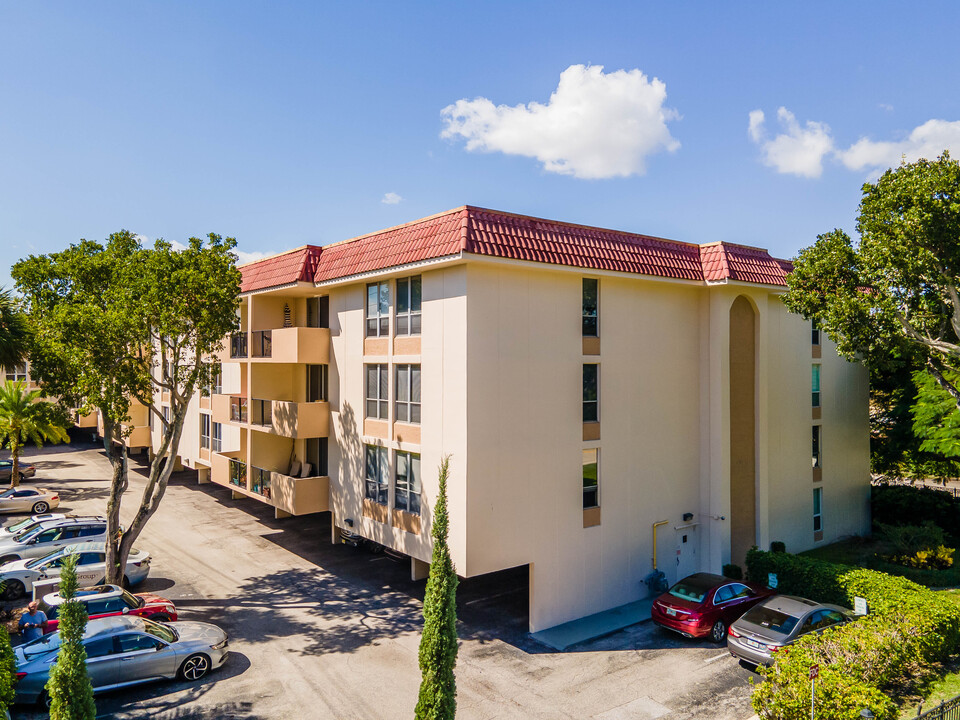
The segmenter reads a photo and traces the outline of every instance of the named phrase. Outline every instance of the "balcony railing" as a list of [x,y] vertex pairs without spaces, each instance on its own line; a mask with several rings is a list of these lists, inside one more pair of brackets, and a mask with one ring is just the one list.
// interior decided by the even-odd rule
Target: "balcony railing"
[[230,459],[230,472],[229,481],[231,485],[246,488],[247,472],[247,468],[246,463],[235,459]]
[[260,358],[267,358],[272,357],[272,330],[256,331],[251,333],[252,339],[251,357]]
[[233,334],[230,341],[230,358],[246,358],[248,355],[248,347],[247,334],[242,332]]
[[272,426],[272,401],[268,400],[252,399],[252,424],[267,427]]
[[271,494],[271,472],[257,467],[252,467],[252,491],[270,500]]
[[248,418],[248,409],[247,398],[243,397],[231,397],[230,404],[230,420],[233,422],[246,423]]

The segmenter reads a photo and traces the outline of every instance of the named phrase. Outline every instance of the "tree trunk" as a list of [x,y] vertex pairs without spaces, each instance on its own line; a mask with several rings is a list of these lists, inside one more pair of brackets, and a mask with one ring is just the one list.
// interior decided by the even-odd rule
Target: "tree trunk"
[[11,480],[10,487],[13,488],[18,487],[20,483],[20,443],[12,437],[10,443],[12,465],[11,470]]
[[126,450],[122,443],[114,442],[117,434],[118,424],[104,414],[104,448],[113,468],[109,495],[107,502],[106,583],[121,585],[125,560],[121,563],[120,552],[121,534],[119,517],[122,497],[128,485]]

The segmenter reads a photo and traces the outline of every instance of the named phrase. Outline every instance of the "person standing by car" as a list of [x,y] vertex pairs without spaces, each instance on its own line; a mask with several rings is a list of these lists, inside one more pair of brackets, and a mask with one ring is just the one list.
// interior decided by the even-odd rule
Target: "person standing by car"
[[27,612],[23,613],[19,620],[19,629],[24,642],[28,642],[39,638],[43,636],[43,626],[47,621],[46,614],[38,609],[38,603],[32,600],[27,607]]

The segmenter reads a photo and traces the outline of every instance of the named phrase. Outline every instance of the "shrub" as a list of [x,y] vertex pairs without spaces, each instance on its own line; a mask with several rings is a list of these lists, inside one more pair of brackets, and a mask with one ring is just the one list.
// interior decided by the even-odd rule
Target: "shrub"
[[955,549],[941,545],[934,548],[919,550],[911,555],[901,555],[890,558],[891,562],[898,564],[923,570],[941,570],[950,568],[953,564],[953,556]]
[[882,523],[876,523],[886,540],[891,543],[898,554],[907,555],[913,555],[921,550],[926,550],[944,545],[946,541],[944,531],[931,521],[927,521],[922,525],[890,525]]
[[779,591],[850,607],[855,596],[867,598],[871,615],[817,635],[808,635],[777,655],[775,666],[761,672],[764,678],[752,697],[755,711],[763,718],[803,719],[809,715],[809,666],[819,663],[821,671],[817,695],[818,717],[855,717],[860,708],[869,707],[877,718],[896,718],[895,700],[916,692],[933,678],[948,658],[960,648],[960,609],[946,597],[906,579],[871,570],[831,563],[809,557],[763,552],[755,548],[747,553],[747,578],[765,582],[768,573],[777,573]]
[[723,565],[722,572],[723,576],[730,579],[739,580],[743,578],[743,573],[740,566],[732,563]]
[[85,604],[73,600],[77,591],[76,567],[79,556],[75,553],[67,556],[62,565],[60,579],[60,594],[66,600],[60,609],[58,629],[61,640],[60,650],[52,667],[46,687],[51,699],[50,720],[94,720],[96,712],[92,688],[86,666],[87,655],[82,641],[88,618]]
[[786,551],[785,543],[781,541],[772,541],[770,544],[770,551],[776,553],[785,553]]
[[894,485],[874,485],[871,492],[871,511],[874,524],[901,525],[919,522],[931,522],[953,536],[960,538],[960,498],[953,497],[950,493],[926,487]]
[[13,704],[15,693],[16,663],[15,656],[11,645],[9,633],[0,628],[0,715]]

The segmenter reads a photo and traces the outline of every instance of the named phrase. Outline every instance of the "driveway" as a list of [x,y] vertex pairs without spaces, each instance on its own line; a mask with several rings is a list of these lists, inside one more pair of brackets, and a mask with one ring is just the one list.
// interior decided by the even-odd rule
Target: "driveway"
[[[211,484],[199,486],[191,472],[174,476],[159,510],[137,543],[153,555],[151,576],[137,591],[154,591],[175,600],[182,618],[215,622],[230,633],[232,653],[225,666],[198,683],[159,683],[97,697],[98,717],[164,720],[191,718],[266,720],[316,718],[381,720],[412,717],[421,678],[417,660],[424,581],[410,582],[408,566],[358,548],[330,544],[329,514],[274,520],[271,509],[251,499],[231,500],[229,490]],[[670,635],[647,622],[557,654],[531,639],[526,632],[527,589],[521,573],[509,572],[463,581],[458,594],[459,635],[462,640],[457,667],[458,717],[462,720],[555,718],[611,720],[682,719],[743,720],[751,715],[749,674],[718,646]],[[61,511],[103,513],[110,472],[108,461],[95,445],[77,445],[30,452],[38,477],[30,483],[61,491]],[[145,480],[133,461],[122,520],[131,517]],[[46,715],[17,707],[13,718],[40,718]]]

